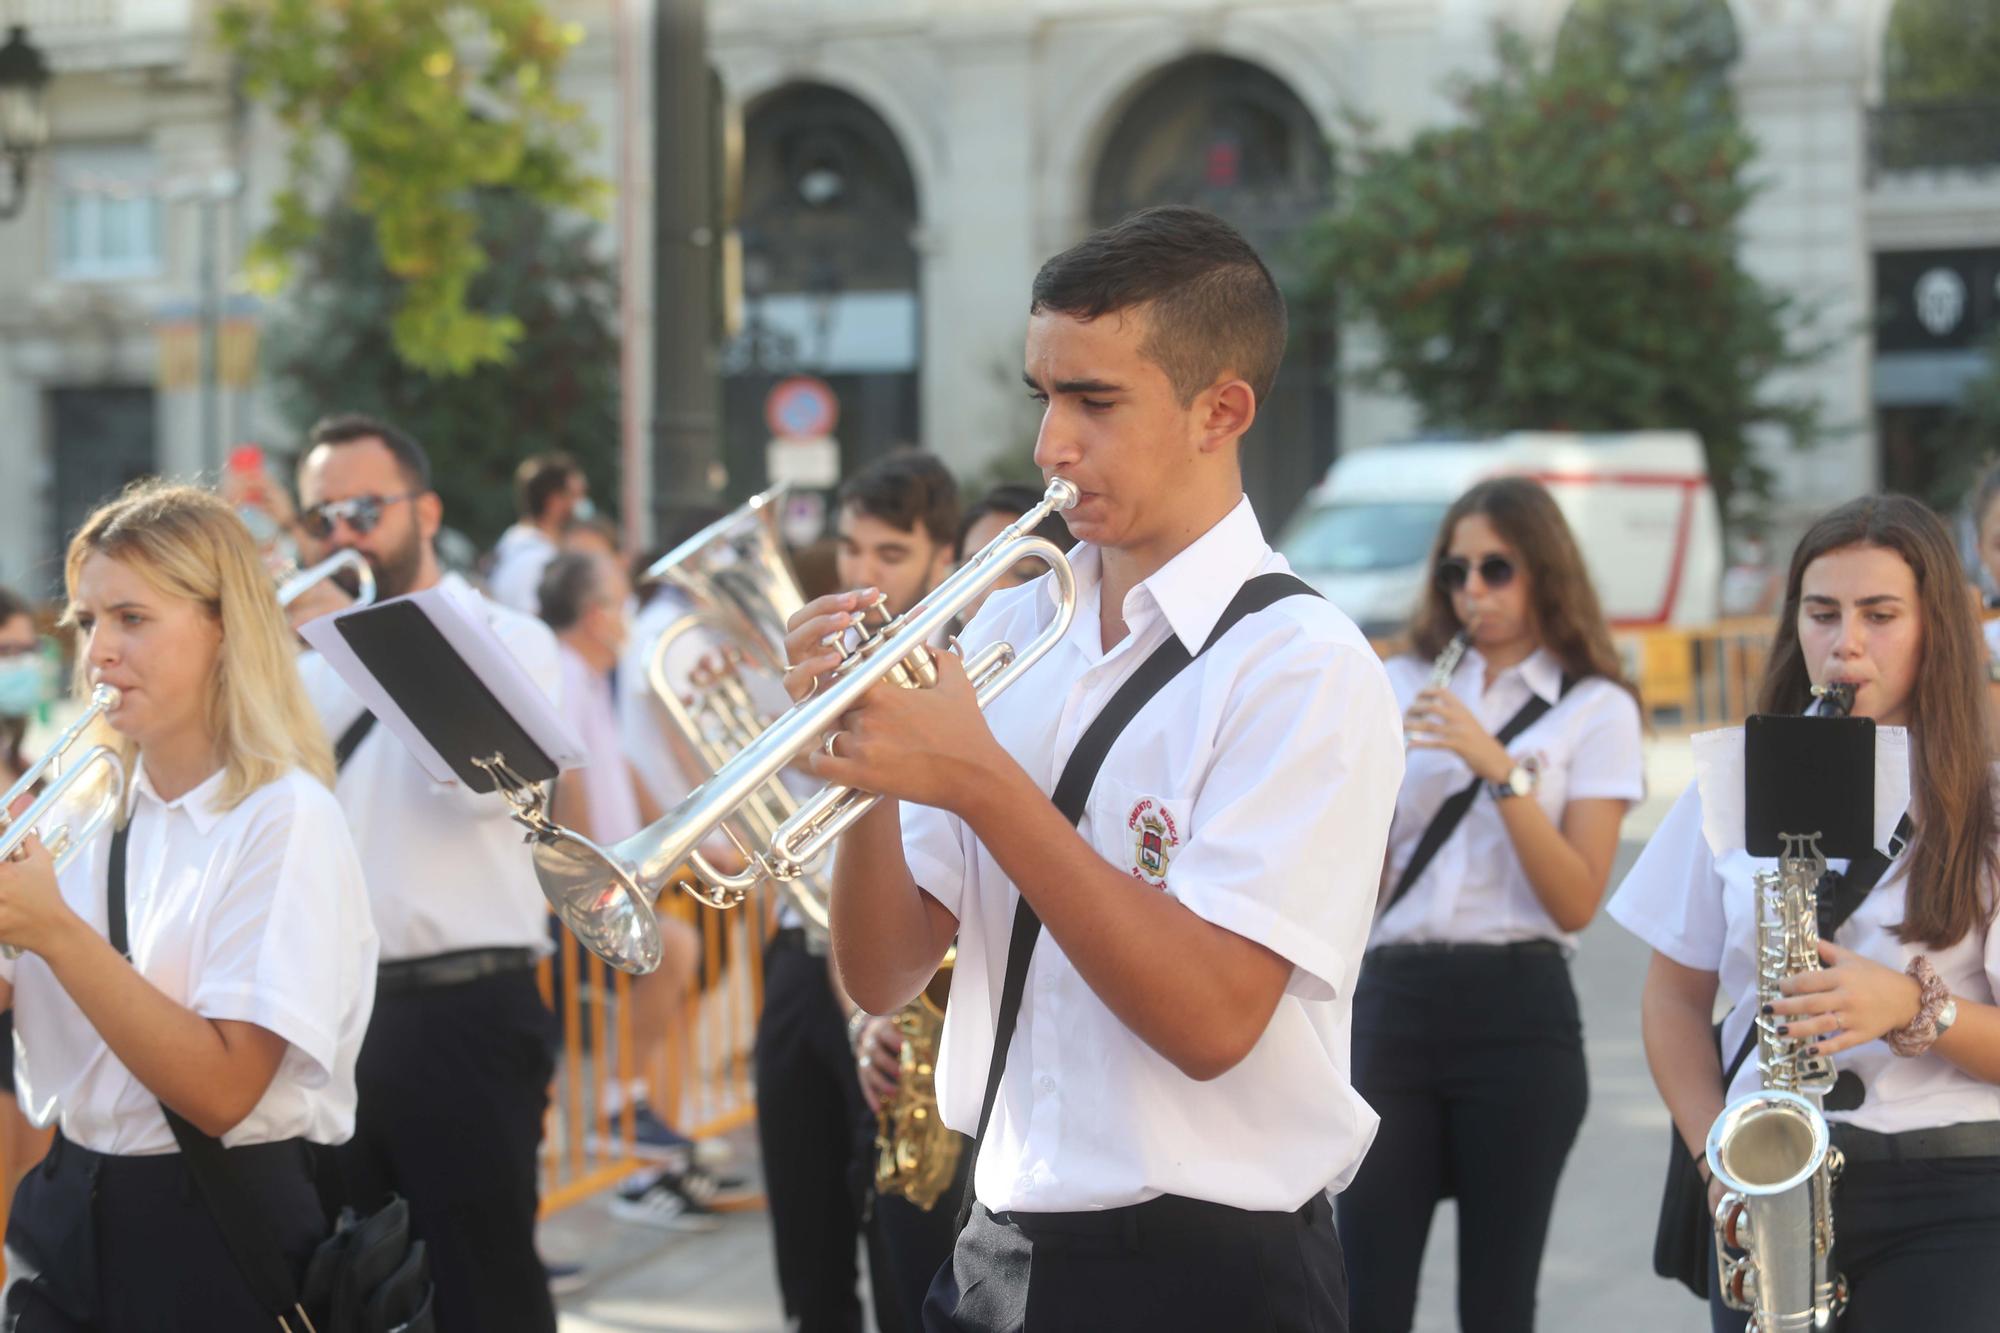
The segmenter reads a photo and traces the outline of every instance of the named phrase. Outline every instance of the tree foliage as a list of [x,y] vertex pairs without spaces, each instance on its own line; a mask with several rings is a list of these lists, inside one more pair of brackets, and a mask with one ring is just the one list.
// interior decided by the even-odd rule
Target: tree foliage
[[2000,9],[1987,0],[1895,0],[1884,42],[1884,93],[1887,103],[2000,97]]
[[1430,429],[1491,433],[1512,429],[1690,429],[1703,439],[1719,497],[1742,510],[1766,497],[1771,477],[1753,449],[1753,436],[1769,429],[1803,447],[1817,432],[1815,405],[1774,395],[1766,386],[1774,374],[1812,359],[1790,305],[1749,275],[1739,263],[1740,222],[1754,191],[1746,173],[1753,149],[1738,126],[1726,79],[1735,30],[1715,25],[1708,0],[1596,0],[1571,19],[1554,61],[1542,61],[1522,35],[1498,29],[1493,73],[1456,87],[1457,123],[1420,132],[1407,147],[1382,146],[1365,124],[1342,146],[1335,207],[1307,237],[1315,292],[1378,333],[1381,357],[1360,378],[1409,396]]
[[511,366],[488,363],[458,375],[433,374],[407,362],[383,333],[402,291],[379,249],[372,220],[352,208],[339,207],[314,220],[313,241],[301,257],[293,302],[269,332],[266,358],[281,410],[301,431],[323,414],[354,411],[380,415],[414,434],[430,452],[448,523],[488,545],[512,519],[512,471],[523,456],[552,449],[569,452],[585,466],[600,507],[615,513],[619,431],[617,274],[594,247],[599,237],[586,220],[553,212],[520,193],[488,190],[470,196],[477,242],[494,261],[469,284],[468,305],[486,318],[507,317],[519,330]]
[[219,41],[240,63],[247,95],[269,103],[290,135],[287,183],[274,200],[275,216],[249,257],[252,284],[269,293],[285,285],[293,263],[318,245],[320,181],[341,180],[341,202],[367,218],[398,291],[386,317],[400,356],[435,374],[459,374],[505,360],[524,332],[512,314],[475,309],[467,298],[490,259],[482,247],[472,197],[481,188],[508,188],[548,206],[594,208],[604,187],[577,165],[590,136],[579,107],[557,95],[556,77],[581,28],[557,23],[531,0],[221,0],[217,16]]

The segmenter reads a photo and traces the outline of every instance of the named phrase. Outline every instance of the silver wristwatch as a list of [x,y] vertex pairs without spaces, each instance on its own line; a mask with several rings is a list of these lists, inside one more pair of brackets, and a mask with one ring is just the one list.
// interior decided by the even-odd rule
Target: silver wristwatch
[[1958,1016],[1955,998],[1948,997],[1938,1011],[1934,1021],[1935,1036],[1941,1037],[1953,1026]]
[[1531,795],[1536,788],[1537,765],[1530,759],[1515,764],[1503,781],[1488,784],[1488,792],[1497,800],[1501,800]]

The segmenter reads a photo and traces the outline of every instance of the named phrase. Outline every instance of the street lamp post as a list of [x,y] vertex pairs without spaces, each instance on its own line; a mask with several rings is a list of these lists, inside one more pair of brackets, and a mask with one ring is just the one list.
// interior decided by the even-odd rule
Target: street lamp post
[[29,42],[24,26],[10,26],[6,42],[0,46],[0,153],[8,164],[12,188],[0,202],[0,220],[11,219],[22,211],[27,194],[30,162],[48,143],[50,128],[45,98],[51,70],[41,52]]

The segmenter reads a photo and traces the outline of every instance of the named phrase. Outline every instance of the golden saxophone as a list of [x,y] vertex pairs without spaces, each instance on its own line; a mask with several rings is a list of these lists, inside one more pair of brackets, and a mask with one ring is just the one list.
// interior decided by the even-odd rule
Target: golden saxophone
[[942,1122],[937,1103],[935,1068],[955,956],[954,948],[923,992],[892,1019],[902,1039],[898,1079],[894,1093],[883,1102],[877,1117],[875,1187],[879,1195],[900,1195],[927,1212],[950,1187],[966,1140]]

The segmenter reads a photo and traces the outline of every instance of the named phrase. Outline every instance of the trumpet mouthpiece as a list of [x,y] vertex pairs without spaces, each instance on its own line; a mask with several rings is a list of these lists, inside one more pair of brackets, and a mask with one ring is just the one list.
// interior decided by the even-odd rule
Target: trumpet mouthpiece
[[106,684],[99,684],[92,689],[91,705],[105,712],[115,711],[122,701],[122,693],[117,687]]
[[1080,497],[1080,490],[1071,482],[1058,476],[1049,480],[1044,497],[1055,511],[1067,510],[1075,505]]

